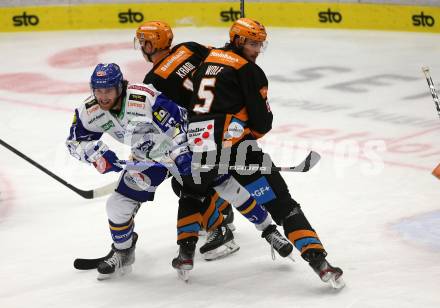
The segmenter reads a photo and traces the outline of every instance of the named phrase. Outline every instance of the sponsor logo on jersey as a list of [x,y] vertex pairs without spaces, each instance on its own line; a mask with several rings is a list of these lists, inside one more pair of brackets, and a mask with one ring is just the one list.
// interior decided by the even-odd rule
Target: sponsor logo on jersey
[[127,89],[130,90],[128,89],[133,89],[142,91],[146,92],[152,96],[153,97],[155,97],[155,93],[150,89],[148,87],[137,85],[129,85]]
[[228,127],[227,130],[224,135],[224,139],[228,140],[234,138],[238,138],[243,135],[244,129],[243,125],[239,123],[234,121],[235,122],[231,122]]
[[433,16],[425,14],[423,11],[420,14],[416,15],[412,15],[413,26],[418,27],[433,27],[435,24],[435,19]]
[[214,120],[206,120],[208,121],[194,122],[189,124],[187,135],[188,137],[188,142],[190,149],[194,152],[199,152],[215,150],[216,146],[214,138]]
[[132,11],[130,7],[128,10],[129,11],[123,12],[118,13],[119,23],[125,24],[126,23],[139,23],[143,21],[144,19],[144,15],[140,12]]
[[161,107],[160,107],[155,111],[153,113],[154,117],[156,118],[158,122],[162,124],[166,123],[166,122],[170,116],[170,114],[168,111]]
[[88,122],[89,126],[91,124],[97,120],[103,117],[104,117],[105,114],[103,113],[100,114],[95,116],[89,121]]
[[210,56],[221,58],[231,62],[237,62],[240,60],[232,54],[229,54],[224,52],[220,52],[212,51],[210,54]]
[[318,13],[319,21],[321,23],[339,23],[341,22],[343,18],[341,13],[336,11],[331,11],[331,10],[329,7],[327,11],[322,11]]
[[113,127],[115,127],[115,125],[112,120],[109,120],[108,122],[102,125],[101,124],[101,128],[105,131],[106,131],[112,128]]
[[26,26],[24,27],[31,26],[37,26],[39,23],[39,17],[36,15],[28,15],[25,10],[21,15],[16,15],[12,17],[13,25],[15,27],[19,27]]
[[[132,93],[132,94],[129,95],[129,100],[141,102],[145,102],[146,101],[146,97],[145,95],[137,94]],[[143,103],[142,105],[144,105]]]
[[189,58],[193,53],[193,52],[184,46],[180,46],[179,48],[166,58],[162,61],[161,65],[157,68],[156,68],[154,72],[161,77],[165,79],[174,71],[176,70],[178,66]]
[[275,199],[276,197],[266,178],[262,177],[257,180],[247,185],[246,184],[246,188],[259,204],[263,204]]
[[123,179],[126,186],[136,191],[146,191],[151,185],[151,180],[147,175],[132,170],[128,170],[124,175]]
[[100,108],[98,104],[94,104],[96,105],[93,105],[89,108],[88,109],[86,104],[86,110],[88,115],[90,115],[95,112],[99,110]]
[[127,111],[127,115],[129,115],[141,117],[145,117],[147,115],[144,113],[135,112]]
[[86,109],[90,108],[95,105],[98,105],[98,103],[96,99],[92,96],[90,96],[84,101]]
[[77,122],[77,118],[76,113],[75,113],[72,120],[72,125],[75,125]]
[[234,53],[229,51],[216,50],[212,50],[204,62],[207,63],[216,63],[231,66],[235,68],[235,69],[239,69],[240,68],[248,62],[245,59]]
[[143,103],[130,102],[128,103],[128,107],[142,108],[141,109],[145,108],[145,104]]

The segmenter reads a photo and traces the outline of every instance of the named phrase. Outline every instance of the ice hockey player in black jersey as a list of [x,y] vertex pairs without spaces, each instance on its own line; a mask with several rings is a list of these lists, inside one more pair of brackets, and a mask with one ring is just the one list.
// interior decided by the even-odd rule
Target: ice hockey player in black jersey
[[[144,83],[151,84],[182,107],[188,108],[193,94],[192,75],[196,69],[208,55],[211,49],[195,42],[187,42],[179,44],[171,48],[173,36],[172,31],[167,23],[160,21],[149,21],[140,25],[136,31],[135,44],[142,52],[144,58],[148,61],[153,63],[153,67],[145,76]],[[217,205],[224,215],[224,222],[223,227],[209,230],[207,241],[199,250],[206,259],[211,260],[219,255],[223,256],[234,251],[230,249],[223,249],[218,245],[225,244],[234,237],[229,229],[234,230],[233,221],[233,212],[230,204],[224,200],[215,191],[211,190],[207,193],[211,196],[206,201]],[[293,248],[289,242],[276,230],[276,226],[267,224],[268,220],[258,226],[260,220],[253,221],[259,230],[265,231],[266,238],[275,250],[283,257],[289,256]],[[194,207],[184,205],[189,199],[181,198],[179,209],[179,221],[185,221],[185,217],[189,217],[195,212]],[[249,204],[244,206],[241,211],[245,217],[253,217],[258,207],[260,212],[267,212],[257,204],[253,211],[247,211],[253,202],[249,202]],[[177,193],[181,190],[178,183],[174,180],[173,187]],[[178,244],[186,241],[182,237],[178,237]],[[178,224],[178,229],[184,225]]]
[[[190,122],[188,130],[188,142],[193,153],[193,162],[197,153],[201,152],[200,158],[203,162],[214,156],[215,161],[209,161],[210,164],[224,160],[223,153],[230,152],[229,161],[230,166],[245,160],[246,164],[269,165],[273,164],[268,154],[264,153],[255,141],[271,130],[273,117],[267,98],[268,81],[264,72],[255,62],[260,53],[265,49],[267,43],[265,27],[260,23],[249,18],[239,18],[230,29],[230,42],[223,48],[210,50],[208,55],[193,76],[194,93],[190,108]],[[308,221],[299,204],[291,196],[288,188],[280,173],[273,171],[269,174],[263,174],[258,171],[251,174],[230,173],[236,180],[250,191],[261,191],[256,198],[258,203],[263,204],[277,224],[283,226],[284,233],[323,281],[331,283],[334,288],[343,287],[342,270],[329,264],[326,259],[327,253],[317,234]],[[209,172],[200,173],[201,180],[198,184],[193,176],[184,178],[184,189],[194,193],[203,193],[218,176],[217,169]]]

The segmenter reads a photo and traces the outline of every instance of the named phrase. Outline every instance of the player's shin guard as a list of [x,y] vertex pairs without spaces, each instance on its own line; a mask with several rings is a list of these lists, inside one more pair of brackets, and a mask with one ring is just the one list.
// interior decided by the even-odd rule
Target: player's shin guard
[[225,201],[221,199],[214,195],[209,199],[208,197],[204,203],[209,205],[207,207],[205,210],[204,208],[200,210],[202,217],[202,225],[205,230],[209,232],[210,232],[214,230],[220,226],[223,222],[224,221],[224,217],[221,213],[217,204],[217,202],[223,202]]
[[184,197],[179,200],[179,205],[177,227],[177,239],[178,243],[183,240],[191,238],[195,239],[197,242],[199,231],[201,230],[202,220],[202,216],[199,211],[202,206],[201,202],[188,197]]
[[236,208],[239,212],[251,222],[252,222],[259,231],[263,231],[265,229],[271,224],[272,220],[267,211],[260,205],[256,201],[253,197],[249,197],[244,203]]
[[116,249],[126,249],[132,246],[132,236],[134,228],[134,219],[132,218],[127,222],[120,224],[113,223],[113,222],[109,220],[109,226],[114,245]]
[[285,233],[288,238],[294,245],[301,254],[303,258],[306,252],[310,249],[317,251],[321,251],[326,254],[325,250],[318,236],[311,226],[301,209],[298,205],[291,210],[288,216],[284,219],[283,224]]
[[221,213],[223,217],[224,221],[223,223],[228,225],[228,226],[231,231],[235,231],[235,225],[233,224],[234,218],[234,213],[232,207],[233,206],[223,199],[219,197],[218,193],[216,193],[212,196],[211,200],[213,200],[210,202],[215,202],[215,204],[217,208]]

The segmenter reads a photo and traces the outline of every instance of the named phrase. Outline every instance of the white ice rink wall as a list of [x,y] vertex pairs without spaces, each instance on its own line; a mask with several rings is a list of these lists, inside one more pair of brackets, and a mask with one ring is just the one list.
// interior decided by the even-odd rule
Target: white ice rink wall
[[[225,26],[240,16],[240,1],[228,1],[150,0],[146,1],[126,0],[58,0],[54,1],[6,0],[0,2],[0,32],[63,30],[132,28],[141,22],[147,20],[166,20],[173,26]],[[291,1],[273,1],[269,0],[255,1],[246,0],[245,5],[246,16],[262,21],[266,25],[271,26],[305,28],[360,29],[422,32],[440,32],[440,0],[359,0],[319,1],[313,0]]]

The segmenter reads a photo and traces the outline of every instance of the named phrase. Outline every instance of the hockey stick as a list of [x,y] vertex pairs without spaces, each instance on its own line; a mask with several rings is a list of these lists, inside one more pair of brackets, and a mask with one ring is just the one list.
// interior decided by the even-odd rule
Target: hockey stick
[[440,119],[440,101],[435,86],[431,77],[430,72],[428,67],[425,66],[421,68],[424,74],[425,74],[426,80],[430,89],[431,94],[436,107],[437,112]]
[[[223,164],[207,165],[203,165],[193,164],[193,169],[205,169],[209,170],[214,169],[218,169],[232,171],[257,171],[268,174],[274,171],[285,172],[307,172],[316,165],[319,161],[321,157],[319,153],[312,151],[310,151],[306,158],[298,165],[289,167],[264,166],[254,165],[227,165]],[[126,165],[130,169],[140,169],[153,166],[154,165],[160,164],[166,167],[172,167],[175,165],[171,163],[164,163],[137,161],[118,160],[117,162],[121,165]]]
[[245,17],[244,6],[244,0],[240,0],[240,8],[241,18],[244,18]]
[[83,258],[76,258],[74,261],[73,265],[75,269],[81,270],[85,270],[96,269],[98,266],[100,262],[104,261],[104,260],[112,255],[113,251],[110,251],[108,255],[103,257],[97,258],[89,258],[91,259]]
[[[303,161],[299,165],[291,167],[267,167],[255,166],[256,169],[252,166],[224,166],[231,170],[268,170],[262,168],[269,168],[269,170],[297,172],[307,172],[316,165],[319,161],[321,157],[318,152],[311,151]],[[80,270],[85,270],[96,269],[99,263],[103,261],[107,256],[103,257],[97,258],[76,258],[74,261],[74,268]],[[129,167],[133,166],[136,170],[136,167],[147,167],[159,164],[155,162],[138,162],[126,161],[120,160],[122,161],[118,161],[121,165],[125,164]],[[214,167],[214,169],[221,167],[218,165],[214,165],[212,166],[202,166],[202,168]]]
[[50,171],[41,165],[24,154],[13,147],[7,143],[0,139],[0,144],[5,147],[12,152],[25,160],[51,177],[68,188],[70,189],[84,198],[89,199],[97,198],[108,194],[112,192],[116,187],[116,183],[112,183],[98,188],[93,190],[82,190],[70,184],[66,181]]
[[[436,107],[437,113],[440,119],[440,101],[433,81],[430,74],[429,67],[425,66],[421,68],[426,78],[426,80],[430,89],[431,95],[433,99],[434,103]],[[433,175],[439,179],[440,179],[440,164],[432,171],[432,175]]]

